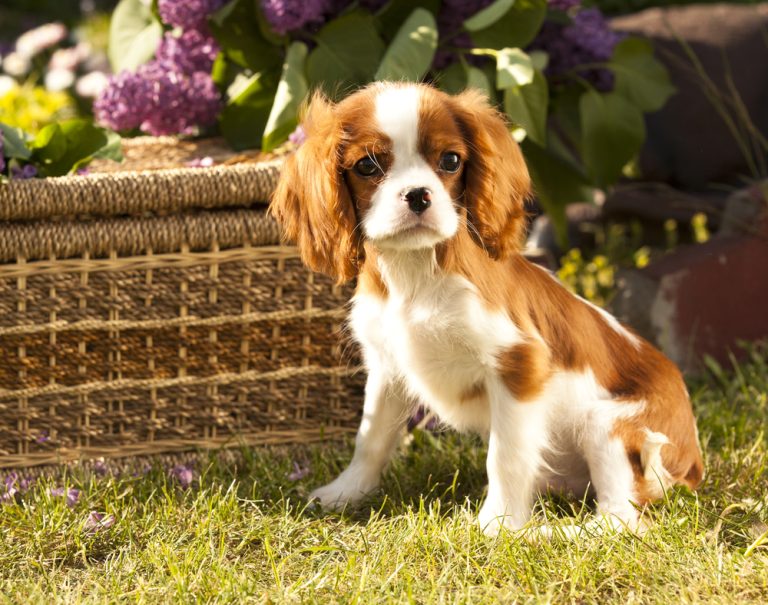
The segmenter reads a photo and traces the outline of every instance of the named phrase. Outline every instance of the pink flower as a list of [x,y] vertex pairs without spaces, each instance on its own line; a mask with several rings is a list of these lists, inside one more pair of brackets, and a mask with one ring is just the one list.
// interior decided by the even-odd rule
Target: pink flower
[[302,466],[297,462],[293,461],[293,471],[286,476],[291,481],[297,481],[309,475],[311,471],[309,464]]
[[66,504],[69,508],[73,508],[77,503],[80,497],[81,493],[79,489],[74,488],[70,488],[66,489],[62,487],[57,488],[51,488],[50,491],[51,496],[55,497],[59,497],[66,496]]
[[304,143],[306,139],[306,134],[302,126],[303,125],[298,125],[292,133],[288,137],[290,142],[298,147]]
[[16,50],[21,56],[29,58],[34,56],[41,52],[62,42],[68,36],[68,29],[61,23],[49,23],[28,31],[21,35],[16,42]]
[[89,535],[93,535],[100,531],[107,529],[113,526],[115,522],[115,517],[110,514],[102,513],[95,511],[90,511],[83,526],[86,534]]
[[186,165],[189,167],[197,168],[198,167],[209,167],[214,166],[215,162],[212,157],[208,156],[199,158],[195,158],[187,162]]
[[169,473],[170,477],[176,480],[183,489],[187,489],[195,479],[193,470],[188,465],[178,465],[173,467]]

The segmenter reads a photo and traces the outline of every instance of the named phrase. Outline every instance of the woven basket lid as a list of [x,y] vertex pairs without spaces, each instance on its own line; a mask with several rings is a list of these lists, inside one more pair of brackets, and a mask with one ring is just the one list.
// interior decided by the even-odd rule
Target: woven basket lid
[[[102,217],[172,213],[188,209],[239,208],[267,202],[276,185],[282,161],[278,156],[269,156],[257,152],[237,153],[226,147],[221,138],[196,141],[178,139],[171,137],[123,139],[124,162],[94,161],[87,174],[41,179],[13,180],[0,188],[0,220],[10,221],[79,216]],[[197,167],[203,158],[211,158],[212,166]]]

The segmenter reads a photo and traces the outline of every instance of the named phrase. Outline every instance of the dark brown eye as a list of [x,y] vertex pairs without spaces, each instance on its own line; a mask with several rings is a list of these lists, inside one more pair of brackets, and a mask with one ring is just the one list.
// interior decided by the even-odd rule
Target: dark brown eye
[[357,161],[354,166],[354,169],[357,174],[363,177],[370,177],[379,172],[379,167],[377,163],[373,158],[366,156]]
[[445,152],[441,157],[439,163],[439,168],[445,172],[449,173],[453,173],[457,172],[461,164],[460,158],[458,154],[454,152]]

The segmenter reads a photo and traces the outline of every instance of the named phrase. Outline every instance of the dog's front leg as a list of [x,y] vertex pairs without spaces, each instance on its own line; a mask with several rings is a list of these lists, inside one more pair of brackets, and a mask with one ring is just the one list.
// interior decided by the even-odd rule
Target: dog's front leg
[[341,509],[348,504],[353,504],[378,487],[382,471],[391,458],[401,431],[407,419],[406,401],[401,388],[376,370],[370,372],[366,384],[363,417],[356,438],[354,455],[348,467],[332,482],[313,491],[310,495],[310,499],[319,501],[324,508]]
[[536,481],[542,466],[542,452],[547,440],[546,431],[546,409],[544,403],[539,401],[517,402],[503,385],[498,384],[488,389],[491,421],[487,458],[488,494],[478,516],[480,526],[486,535],[495,535],[503,528],[515,530],[521,528],[530,517]]

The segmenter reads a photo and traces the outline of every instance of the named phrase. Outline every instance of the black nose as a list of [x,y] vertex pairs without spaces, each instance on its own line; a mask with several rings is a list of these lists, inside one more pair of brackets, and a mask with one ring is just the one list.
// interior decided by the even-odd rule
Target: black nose
[[429,189],[421,187],[423,188],[415,188],[410,190],[405,193],[404,197],[408,204],[410,210],[419,216],[431,206],[431,193]]

